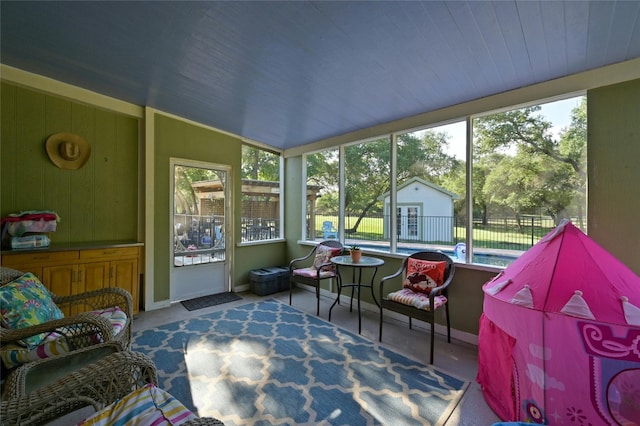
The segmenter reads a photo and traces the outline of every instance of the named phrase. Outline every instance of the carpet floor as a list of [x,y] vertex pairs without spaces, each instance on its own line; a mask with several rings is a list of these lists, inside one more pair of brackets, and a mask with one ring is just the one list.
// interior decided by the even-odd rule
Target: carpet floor
[[154,360],[158,369],[159,385],[201,416],[217,417],[228,426],[241,425],[443,425],[460,401],[469,383],[454,376],[401,355],[365,338],[275,300],[269,299],[222,310],[195,318],[134,333],[132,349],[146,353]]
[[235,293],[230,292],[218,293],[220,294],[209,295],[187,300],[181,302],[184,307],[188,310],[191,311],[217,305],[243,299]]

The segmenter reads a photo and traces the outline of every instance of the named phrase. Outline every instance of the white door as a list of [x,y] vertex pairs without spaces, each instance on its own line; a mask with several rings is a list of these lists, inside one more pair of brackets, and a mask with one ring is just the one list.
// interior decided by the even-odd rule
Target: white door
[[190,299],[202,296],[230,291],[229,247],[233,246],[229,239],[231,235],[229,215],[231,203],[231,172],[228,166],[181,159],[171,159],[172,192],[173,206],[170,224],[172,225],[170,296],[172,302]]
[[399,206],[397,209],[397,236],[398,240],[419,240],[419,206]]

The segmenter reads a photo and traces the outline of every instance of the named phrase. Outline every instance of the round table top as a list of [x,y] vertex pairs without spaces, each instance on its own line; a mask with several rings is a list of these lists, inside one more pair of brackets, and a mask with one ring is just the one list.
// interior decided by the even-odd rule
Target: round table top
[[329,260],[334,264],[343,266],[362,267],[376,267],[380,266],[384,264],[384,260],[378,258],[367,256],[362,255],[360,261],[356,263],[353,262],[350,255],[343,256],[339,256],[333,257]]

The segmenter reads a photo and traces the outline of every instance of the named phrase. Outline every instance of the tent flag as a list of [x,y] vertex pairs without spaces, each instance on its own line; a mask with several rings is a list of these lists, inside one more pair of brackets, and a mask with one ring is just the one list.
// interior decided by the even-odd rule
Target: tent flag
[[523,306],[530,308],[533,308],[534,304],[533,303],[533,297],[529,286],[525,285],[523,289],[518,292],[510,301],[510,303]]
[[624,296],[622,297],[623,307],[625,317],[627,324],[632,325],[640,326],[640,308],[633,305],[628,301],[628,297]]
[[586,302],[582,297],[582,293],[580,290],[576,290],[574,294],[570,299],[565,306],[561,311],[562,313],[576,317],[590,319],[594,320],[595,318]]
[[503,421],[522,421],[552,425],[640,425],[640,278],[625,265],[592,240],[569,221],[565,220],[484,286],[484,307],[479,331],[478,381],[488,404]]
[[513,281],[510,279],[503,281],[498,283],[492,287],[485,290],[486,293],[491,295],[495,295],[498,293],[505,287]]

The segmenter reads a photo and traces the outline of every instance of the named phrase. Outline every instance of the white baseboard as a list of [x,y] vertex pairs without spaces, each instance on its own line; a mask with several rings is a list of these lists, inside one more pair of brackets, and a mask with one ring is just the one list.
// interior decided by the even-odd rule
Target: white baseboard
[[171,306],[171,304],[170,300],[164,300],[162,301],[145,304],[144,311],[150,311],[160,309],[167,308]]
[[238,285],[233,287],[232,291],[236,293],[250,291],[250,286],[249,284],[246,284],[242,285]]

